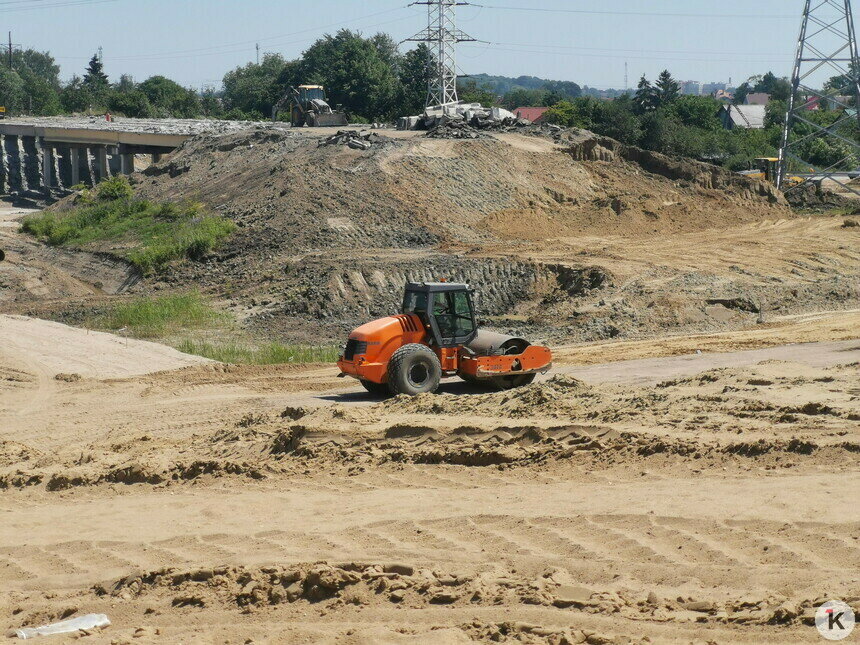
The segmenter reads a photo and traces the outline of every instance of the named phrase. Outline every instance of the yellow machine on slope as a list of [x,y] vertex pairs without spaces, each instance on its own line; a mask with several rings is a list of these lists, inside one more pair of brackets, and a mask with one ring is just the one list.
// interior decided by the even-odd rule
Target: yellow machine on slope
[[[739,172],[739,174],[752,178],[776,184],[779,166],[779,158],[773,157],[762,157],[754,159],[755,168],[748,170]],[[803,179],[796,176],[790,176],[785,178],[785,184],[790,186],[802,183]]]
[[293,127],[300,127],[306,125],[311,127],[332,126],[344,126],[349,123],[344,112],[333,110],[326,100],[324,89],[322,85],[299,85],[298,88],[292,88],[274,105],[272,113],[272,121],[276,121],[279,112],[289,103],[290,107],[290,121]]

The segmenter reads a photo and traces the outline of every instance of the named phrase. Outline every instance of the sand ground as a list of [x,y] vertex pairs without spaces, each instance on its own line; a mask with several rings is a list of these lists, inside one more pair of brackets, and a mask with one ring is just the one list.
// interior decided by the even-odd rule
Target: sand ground
[[332,367],[231,367],[197,361],[162,347],[20,317],[0,316],[0,604],[5,628],[39,624],[77,613],[105,612],[114,625],[85,639],[91,642],[466,642],[486,639],[522,642],[815,642],[819,637],[809,622],[815,604],[827,596],[860,601],[860,512],[852,501],[860,487],[856,458],[859,442],[857,313],[836,312],[774,322],[766,329],[665,340],[559,348],[556,374],[515,393],[486,394],[454,384],[436,397],[378,402],[338,379]]

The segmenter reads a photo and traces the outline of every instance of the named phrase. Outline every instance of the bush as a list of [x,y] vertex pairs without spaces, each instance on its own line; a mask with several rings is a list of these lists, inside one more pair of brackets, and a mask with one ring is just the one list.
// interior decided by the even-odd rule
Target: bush
[[133,199],[133,192],[125,177],[115,177],[99,184],[94,191],[85,191],[79,207],[64,213],[47,212],[27,217],[22,221],[22,230],[50,244],[81,247],[98,242],[110,242],[114,253],[128,260],[145,274],[157,271],[171,261],[185,258],[199,260],[216,248],[236,228],[233,222],[219,215],[206,214],[204,206],[198,202],[178,204],[161,204]]
[[133,190],[126,176],[122,175],[117,175],[101,182],[96,186],[95,190],[97,198],[102,201],[121,200],[130,200],[133,196]]
[[114,113],[133,118],[144,118],[149,117],[153,114],[153,109],[146,95],[139,90],[135,90],[128,92],[122,92],[113,90],[107,100],[109,110]]

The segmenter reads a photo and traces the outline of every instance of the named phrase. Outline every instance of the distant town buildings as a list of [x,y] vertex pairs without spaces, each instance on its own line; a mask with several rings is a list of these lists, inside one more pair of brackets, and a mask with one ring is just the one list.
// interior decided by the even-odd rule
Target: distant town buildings
[[733,98],[733,92],[734,88],[730,87],[728,83],[722,82],[717,82],[703,83],[699,81],[689,80],[680,83],[680,90],[682,95],[705,96],[710,96],[722,101],[726,101],[730,102]]
[[715,95],[719,91],[725,92],[729,89],[727,83],[721,82],[713,82],[711,83],[706,83],[702,84],[701,94],[706,95]]
[[702,94],[702,83],[695,81],[686,81],[680,84],[681,93],[685,95],[695,95],[697,96]]

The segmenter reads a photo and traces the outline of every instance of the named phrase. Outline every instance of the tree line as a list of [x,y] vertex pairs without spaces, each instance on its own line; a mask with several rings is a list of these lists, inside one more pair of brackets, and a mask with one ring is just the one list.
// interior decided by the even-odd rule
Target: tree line
[[[786,79],[776,77],[772,72],[752,78],[739,87],[734,101],[741,104],[749,93],[766,92],[772,97],[765,110],[764,129],[745,128],[725,129],[718,115],[723,103],[710,96],[681,95],[679,83],[665,69],[653,84],[643,75],[634,94],[627,93],[611,101],[605,101],[585,96],[557,103],[545,113],[545,121],[565,126],[584,128],[628,144],[670,155],[686,156],[722,165],[734,170],[748,169],[756,157],[776,157],[780,146],[790,85]],[[850,147],[836,140],[810,136],[813,132],[812,126],[799,122],[793,126],[792,137],[804,140],[797,150],[798,155],[819,167],[828,167],[848,157],[841,165],[843,169],[854,169],[860,161],[850,154]],[[805,119],[826,127],[843,117],[843,109],[821,104],[820,109],[807,111]],[[840,133],[843,137],[860,142],[860,129],[855,118],[841,120]],[[844,77],[833,77],[825,85],[825,91],[836,90],[847,85]]]
[[[220,89],[193,90],[160,75],[136,83],[128,74],[112,81],[105,73],[102,60],[95,54],[81,73],[62,84],[59,77],[60,69],[49,52],[30,50],[15,53],[11,69],[0,67],[0,103],[4,103],[9,113],[47,116],[72,113],[100,114],[107,111],[129,117],[215,118],[245,120],[268,119],[275,103],[293,86],[306,83],[324,85],[331,104],[343,108],[354,121],[380,121],[423,112],[427,90],[429,51],[424,43],[402,54],[389,35],[381,33],[368,37],[344,28],[333,35],[326,35],[316,41],[298,59],[288,60],[276,53],[265,54],[259,63],[249,63],[226,72]],[[550,105],[580,96],[582,91],[576,83],[524,77],[517,79],[480,75],[462,80],[459,89],[464,100],[508,107]]]
[[[380,33],[369,37],[346,29],[318,38],[298,59],[288,60],[279,54],[266,54],[259,63],[249,63],[226,72],[220,89],[194,90],[158,74],[139,82],[126,74],[113,81],[105,74],[102,60],[95,54],[81,74],[61,83],[59,67],[50,53],[31,50],[13,52],[11,68],[0,66],[0,104],[5,104],[8,113],[42,115],[111,113],[131,117],[164,117],[257,120],[269,118],[273,106],[291,87],[304,83],[324,85],[330,103],[344,110],[352,122],[391,120],[402,115],[419,114],[424,108],[429,72],[429,51],[424,43],[402,54],[389,35]],[[787,80],[770,73],[750,78],[737,89],[735,101],[740,104],[749,93],[764,92],[771,95],[764,129],[724,130],[717,115],[722,104],[710,97],[681,95],[678,83],[666,70],[652,83],[642,76],[634,93],[624,92],[611,101],[600,100],[576,83],[544,80],[526,76],[515,78],[481,75],[461,79],[458,87],[461,100],[505,107],[551,106],[545,117],[549,122],[588,129],[651,150],[713,161],[735,169],[748,167],[752,157],[776,155],[790,86]],[[846,146],[811,136],[804,144],[809,160],[826,167],[848,154]],[[809,120],[825,125],[839,119],[840,111],[824,109],[809,113]],[[850,85],[845,77],[833,77],[824,88],[843,91]],[[858,140],[856,119],[848,119],[842,135]],[[809,125],[799,124],[794,134],[799,138],[811,132]]]

